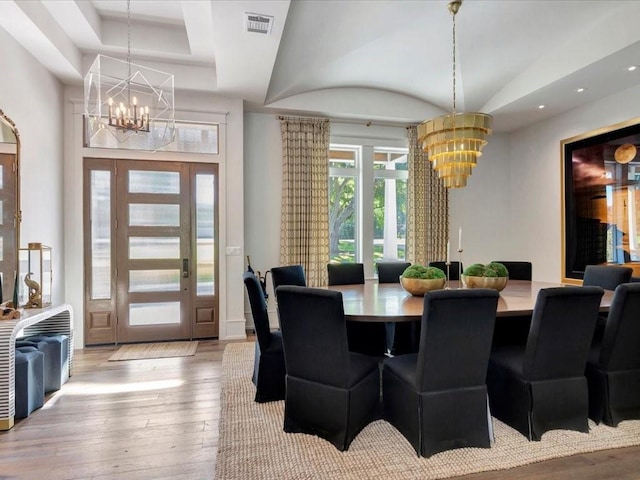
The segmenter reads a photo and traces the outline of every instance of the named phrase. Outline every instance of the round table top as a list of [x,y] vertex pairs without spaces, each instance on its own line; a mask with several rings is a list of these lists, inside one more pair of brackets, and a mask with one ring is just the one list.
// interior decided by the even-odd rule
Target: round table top
[[[388,322],[417,321],[421,319],[423,309],[424,297],[413,296],[405,291],[399,283],[379,284],[375,281],[359,285],[339,285],[325,287],[328,289],[342,292],[345,315],[346,319],[351,321]],[[539,290],[545,288],[570,286],[565,284],[533,281],[509,280],[505,289],[501,291],[497,309],[497,316],[502,317],[526,315],[532,313]],[[608,311],[614,292],[606,289],[601,304],[601,311]],[[459,288],[459,281],[450,281],[449,288]]]

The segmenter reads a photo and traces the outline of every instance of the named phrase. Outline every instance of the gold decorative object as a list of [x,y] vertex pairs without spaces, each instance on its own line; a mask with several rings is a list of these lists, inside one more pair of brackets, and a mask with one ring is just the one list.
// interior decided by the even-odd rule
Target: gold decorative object
[[466,288],[485,288],[497,290],[498,292],[503,290],[506,286],[508,282],[509,277],[492,277],[474,276],[462,275],[461,279],[463,283]]
[[[14,157],[12,166],[2,176],[2,188],[7,194],[13,188],[14,193],[10,202],[8,194],[5,202],[2,202],[3,232],[1,248],[2,254],[2,261],[0,261],[0,303],[12,296],[12,291],[8,288],[15,279],[15,275],[18,265],[18,255],[21,218],[20,196],[20,172],[21,138],[15,123],[0,108],[0,141],[5,147],[5,153]],[[12,169],[13,174],[9,173]]]
[[637,151],[636,147],[632,144],[627,143],[617,147],[614,153],[614,157],[616,161],[621,164],[626,164],[632,161],[636,157]]
[[417,296],[423,296],[427,292],[433,290],[443,289],[445,284],[446,278],[429,279],[413,278],[400,277],[400,282],[403,289],[412,295]]
[[27,248],[21,248],[19,251],[19,273],[21,281],[15,288],[20,288],[18,294],[17,303],[14,307],[21,305],[25,308],[41,308],[51,304],[52,290],[52,254],[51,247],[38,243],[29,243]]
[[31,276],[34,274],[31,272],[25,275],[24,282],[28,288],[28,301],[26,306],[31,307],[42,307],[42,296],[40,284],[36,281],[31,279]]
[[456,113],[456,30],[455,17],[462,3],[462,0],[454,0],[447,5],[453,19],[453,107],[451,113],[422,123],[418,126],[418,138],[422,145],[439,177],[447,188],[458,188],[466,186],[467,180],[476,164],[482,149],[487,142],[487,138],[492,132],[492,117],[487,114],[475,112],[471,113]]
[[12,302],[7,302],[0,305],[0,320],[4,320],[15,319],[20,318],[21,312],[7,305]]

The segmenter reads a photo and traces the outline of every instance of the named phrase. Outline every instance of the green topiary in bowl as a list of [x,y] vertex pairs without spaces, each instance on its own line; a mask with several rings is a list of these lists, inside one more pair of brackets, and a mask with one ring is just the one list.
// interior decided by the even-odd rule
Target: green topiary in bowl
[[415,296],[423,296],[427,291],[439,289],[443,289],[446,279],[446,275],[442,270],[436,267],[428,267],[420,265],[413,265],[405,269],[400,279],[400,282],[404,290]]
[[415,264],[410,266],[403,272],[402,277],[407,278],[433,279],[446,278],[445,273],[440,269],[436,267],[429,267]]
[[485,265],[480,263],[472,264],[464,270],[462,277],[463,284],[468,288],[491,288],[500,291],[504,289],[508,281],[508,269],[502,264],[495,261]]

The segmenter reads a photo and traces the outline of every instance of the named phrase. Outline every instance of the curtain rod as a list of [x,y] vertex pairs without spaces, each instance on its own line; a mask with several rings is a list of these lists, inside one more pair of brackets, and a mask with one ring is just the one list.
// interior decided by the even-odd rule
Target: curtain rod
[[319,121],[317,120],[324,121],[322,120],[330,121],[330,119],[326,117],[304,117],[292,115],[279,115],[277,118],[280,120],[284,120],[288,118],[293,118],[301,120],[308,120]]
[[359,125],[369,127],[374,126],[399,128],[404,127],[409,128],[418,124],[395,123],[382,123],[370,121],[357,121],[345,119],[336,119],[325,117],[303,117],[292,115],[278,115],[277,118],[279,120],[283,120],[288,117],[301,119],[308,120],[329,120],[331,123]]

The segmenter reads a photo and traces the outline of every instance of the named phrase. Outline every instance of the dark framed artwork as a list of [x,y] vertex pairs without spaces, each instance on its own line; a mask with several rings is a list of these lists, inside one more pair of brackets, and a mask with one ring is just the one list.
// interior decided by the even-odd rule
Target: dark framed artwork
[[640,118],[624,122],[561,141],[563,201],[562,229],[563,235],[563,281],[578,283],[583,277],[585,266],[602,264],[621,265],[637,268],[638,273],[633,276],[640,276]]

